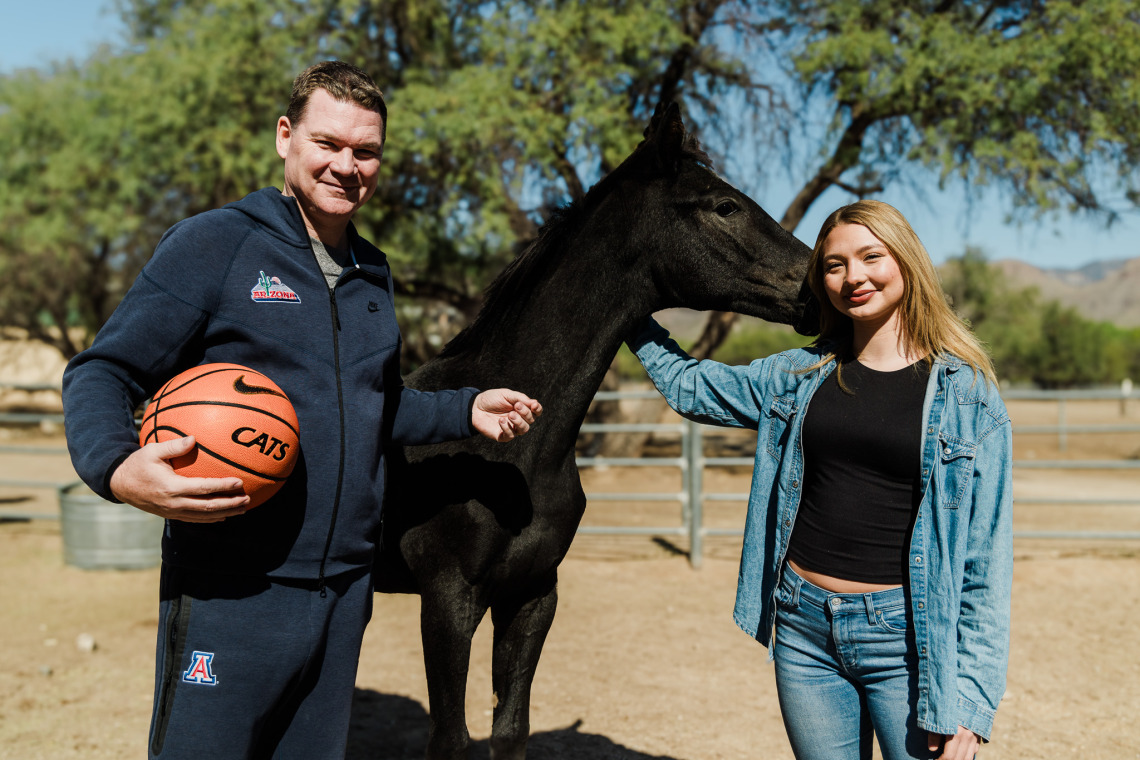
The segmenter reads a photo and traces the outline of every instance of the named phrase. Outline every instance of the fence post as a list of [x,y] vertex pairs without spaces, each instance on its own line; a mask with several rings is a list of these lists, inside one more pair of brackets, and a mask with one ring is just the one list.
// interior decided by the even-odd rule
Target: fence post
[[689,478],[688,485],[688,500],[689,516],[688,529],[690,541],[690,563],[693,568],[700,568],[702,564],[703,542],[703,501],[702,496],[704,459],[702,433],[700,425],[690,420],[686,420],[687,434],[686,438],[687,444],[686,459]]
[[681,477],[680,503],[681,507],[681,527],[686,528],[690,524],[691,516],[692,494],[691,486],[693,474],[693,465],[691,453],[694,426],[691,421],[682,419],[682,428],[680,441],[681,447],[681,461],[680,465]]
[[1058,399],[1058,425],[1059,451],[1064,453],[1067,449],[1066,420],[1066,402],[1063,396]]

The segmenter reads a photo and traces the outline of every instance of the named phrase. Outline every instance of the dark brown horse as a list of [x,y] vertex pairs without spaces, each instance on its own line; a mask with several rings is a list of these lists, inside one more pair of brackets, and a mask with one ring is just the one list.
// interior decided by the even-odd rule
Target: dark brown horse
[[575,461],[575,441],[588,407],[624,338],[648,315],[669,307],[734,311],[793,325],[804,316],[806,296],[802,286],[810,251],[749,198],[720,179],[685,128],[677,107],[659,108],[636,151],[585,196],[545,224],[536,240],[493,282],[480,316],[437,357],[407,379],[408,386],[425,390],[464,386],[516,388],[543,402],[545,413],[529,434],[504,446],[479,438],[393,453],[384,531],[376,575],[377,591],[421,594],[421,624],[430,706],[427,758],[465,758],[469,741],[464,704],[472,634],[489,608],[493,622],[493,687],[496,695],[490,753],[497,760],[525,758],[532,679],[555,612],[557,567],[569,548],[586,505]]

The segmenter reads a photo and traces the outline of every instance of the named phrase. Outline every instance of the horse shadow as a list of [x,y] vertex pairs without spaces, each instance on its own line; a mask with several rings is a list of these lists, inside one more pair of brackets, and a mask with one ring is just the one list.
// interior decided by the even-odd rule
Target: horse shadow
[[[408,697],[357,688],[354,695],[345,760],[422,760],[426,746],[429,720],[427,711],[421,703]],[[672,756],[652,755],[622,746],[603,736],[580,732],[581,720],[565,728],[532,734],[528,744],[528,757],[542,760],[681,760]],[[489,739],[471,742],[470,760],[487,760],[490,756]]]

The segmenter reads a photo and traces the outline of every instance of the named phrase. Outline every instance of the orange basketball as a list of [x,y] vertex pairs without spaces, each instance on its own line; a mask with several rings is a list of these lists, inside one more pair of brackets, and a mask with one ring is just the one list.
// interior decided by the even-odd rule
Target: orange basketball
[[193,435],[197,446],[189,454],[170,460],[178,474],[190,477],[240,477],[253,507],[261,504],[279,490],[292,471],[299,452],[299,425],[293,406],[283,391],[265,375],[241,365],[214,363],[195,367],[174,377],[155,394],[144,413],[140,434],[141,445]]

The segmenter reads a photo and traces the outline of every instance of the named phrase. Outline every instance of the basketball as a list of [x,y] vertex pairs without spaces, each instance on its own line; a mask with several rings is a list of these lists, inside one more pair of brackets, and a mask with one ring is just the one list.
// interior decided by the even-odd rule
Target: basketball
[[262,504],[281,488],[293,470],[299,451],[299,424],[291,402],[283,391],[264,374],[237,364],[213,363],[195,367],[172,378],[155,394],[145,410],[140,431],[140,443],[144,445],[193,435],[197,445],[189,454],[169,460],[175,471],[182,476],[215,478],[236,476],[242,479],[251,507]]

